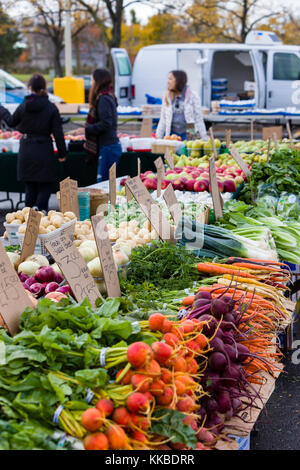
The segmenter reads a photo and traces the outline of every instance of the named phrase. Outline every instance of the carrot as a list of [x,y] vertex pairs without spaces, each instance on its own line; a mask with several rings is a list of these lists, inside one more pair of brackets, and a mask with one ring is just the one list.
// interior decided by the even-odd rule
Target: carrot
[[[197,270],[201,272],[212,274],[225,274],[236,275],[236,271],[233,269],[228,268],[224,268],[214,263],[210,264],[206,263],[198,263],[197,266]],[[243,272],[244,277],[255,279],[256,279],[256,276],[246,273]]]
[[233,263],[232,267],[233,266],[235,266],[237,267],[250,269],[257,270],[277,272],[279,271],[278,269],[268,266],[261,265],[248,263]]
[[182,305],[184,306],[188,306],[193,304],[195,297],[196,296],[193,295],[185,297],[182,301]]

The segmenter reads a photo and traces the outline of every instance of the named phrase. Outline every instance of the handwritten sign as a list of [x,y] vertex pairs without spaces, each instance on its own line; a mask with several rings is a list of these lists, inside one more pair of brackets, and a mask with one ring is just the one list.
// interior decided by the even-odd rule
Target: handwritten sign
[[216,148],[214,136],[212,127],[211,126],[209,130],[211,142],[212,143],[213,155],[216,160],[218,157],[217,149]]
[[269,137],[273,138],[274,131],[276,134],[278,139],[281,140],[282,138],[283,130],[282,126],[273,126],[271,127],[264,127],[262,131],[263,136],[263,140],[267,140]]
[[6,253],[5,249],[0,242],[0,313],[10,333],[13,335],[18,332],[19,320],[20,316],[26,307],[34,307],[23,287],[19,279],[18,275]]
[[279,151],[278,141],[277,134],[275,131],[272,136],[275,144],[275,147],[276,151]]
[[101,296],[84,260],[77,249],[73,244],[72,240],[68,236],[62,235],[54,238],[46,242],[45,246],[59,267],[72,290],[77,301],[82,302],[86,296],[94,307],[97,299]]
[[150,222],[152,227],[156,230],[162,240],[170,241],[174,242],[174,230],[169,223],[164,217],[160,208],[155,202],[147,190],[139,177],[137,176],[125,182],[129,189],[140,206],[142,210]]
[[214,157],[212,156],[209,160],[209,174],[211,190],[212,198],[216,221],[217,220],[222,216],[222,208],[221,197],[217,182],[215,163]]
[[42,215],[36,211],[31,208],[29,212],[29,216],[27,220],[25,235],[22,247],[21,256],[20,261],[23,262],[27,257],[32,255],[34,252],[39,231],[40,222]]
[[78,191],[78,184],[77,180],[69,179],[70,189],[70,196],[71,212],[73,212],[79,220],[80,218],[79,210]]
[[181,221],[182,217],[182,213],[180,205],[176,197],[172,184],[169,184],[165,190],[163,196],[168,208],[175,223],[176,228],[178,224]]
[[68,176],[67,178],[60,182],[60,209],[62,213],[70,211],[72,206],[71,202],[70,185],[70,179]]
[[165,173],[163,161],[161,157],[158,157],[154,162],[155,165],[157,170],[157,194],[159,198],[161,195],[161,190],[162,180],[164,179],[165,175]]
[[230,148],[231,142],[231,130],[229,129],[227,130],[226,131],[226,147],[229,148]]
[[152,132],[152,118],[143,118],[142,123],[140,134],[140,137],[146,137],[144,138],[150,137],[150,136]]
[[108,233],[107,227],[103,215],[96,215],[91,218],[94,235],[102,268],[105,282],[107,290],[108,297],[121,297],[121,293],[118,275],[117,270],[113,256],[111,244]]
[[[128,203],[132,198],[132,194],[127,185],[125,183],[125,189],[126,199]],[[130,179],[129,177],[128,180]]]
[[109,188],[110,206],[110,210],[113,211],[115,210],[116,202],[116,163],[114,163],[109,169]]
[[174,169],[175,168],[174,161],[174,160],[170,152],[169,148],[167,148],[165,152],[164,157],[170,169]]
[[249,177],[251,172],[250,171],[246,163],[245,163],[243,159],[234,145],[232,145],[231,148],[231,154],[234,159],[236,162],[240,167],[244,173],[247,178]]

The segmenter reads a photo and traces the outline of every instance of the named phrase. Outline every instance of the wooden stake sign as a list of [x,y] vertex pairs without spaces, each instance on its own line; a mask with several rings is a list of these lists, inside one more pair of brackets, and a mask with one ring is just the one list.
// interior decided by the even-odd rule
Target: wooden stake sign
[[71,204],[70,183],[70,179],[68,176],[67,178],[60,182],[60,201],[59,206],[60,204],[60,209],[62,213],[66,212],[71,211],[72,204]]
[[293,140],[293,136],[291,130],[290,124],[288,120],[287,119],[286,126],[287,130],[289,139],[290,141],[290,148],[293,148],[294,146]]
[[105,282],[107,290],[108,297],[121,297],[121,293],[117,269],[114,261],[112,248],[108,233],[108,230],[103,215],[96,215],[91,218],[94,235],[102,268]]
[[39,228],[40,222],[42,215],[38,212],[30,208],[29,215],[27,221],[25,235],[22,247],[20,262],[23,262],[27,257],[32,255],[34,252],[38,235],[39,233]]
[[275,144],[275,147],[276,151],[279,151],[278,141],[276,132],[274,132],[272,136]]
[[164,164],[162,158],[160,157],[154,161],[157,171],[157,194],[159,198],[161,195],[161,188],[162,182],[165,176]]
[[87,297],[91,304],[94,306],[97,299],[102,297],[89,271],[86,263],[75,246],[72,241],[68,236],[62,235],[63,236],[58,236],[46,242],[45,246],[59,267],[72,290],[77,301],[82,302]]
[[232,143],[231,150],[231,154],[236,162],[240,167],[244,173],[247,178],[249,177],[251,172],[250,171],[247,165],[244,161],[243,159],[234,145]]
[[165,219],[159,206],[155,202],[149,193],[139,177],[137,176],[125,182],[129,189],[140,206],[142,210],[150,222],[152,227],[155,229],[161,239],[168,241],[175,242],[174,235],[174,231],[169,222]]
[[227,130],[226,131],[226,147],[229,149],[231,145],[231,130],[229,129]]
[[220,198],[221,198],[220,192],[218,187],[217,180],[214,157],[212,155],[209,160],[209,174],[211,190],[212,197],[214,210],[215,214],[215,219],[218,220],[222,215],[222,206]]
[[110,210],[113,211],[115,210],[116,202],[116,163],[114,163],[109,169],[109,190],[110,206]]
[[18,331],[19,322],[20,316],[26,307],[33,308],[33,305],[23,286],[19,279],[18,275],[6,253],[5,249],[0,241],[0,313],[11,335],[15,335]]
[[165,190],[163,196],[168,208],[175,223],[176,228],[178,224],[181,221],[182,217],[182,213],[180,205],[176,197],[172,184],[169,184]]
[[210,131],[210,136],[212,145],[213,153],[214,158],[217,159],[218,157],[217,149],[216,148],[214,136],[213,132],[213,128],[211,127],[210,126],[209,133]]
[[267,162],[268,164],[270,160],[270,156],[271,142],[271,138],[268,139],[268,143],[267,158]]
[[[125,183],[125,189],[126,199],[128,203],[132,198],[132,194],[127,185]],[[130,179],[129,177],[128,180]]]
[[164,157],[170,169],[174,169],[175,168],[174,161],[174,160],[170,152],[169,148],[167,148],[165,152]]
[[152,118],[143,118],[142,123],[140,134],[140,137],[144,137],[146,138],[151,136],[152,130]]
[[250,140],[253,141],[254,139],[254,122],[253,118],[251,118],[250,123]]
[[139,177],[141,173],[141,159],[139,158],[137,158],[137,173]]
[[272,138],[275,131],[277,137],[280,141],[282,138],[283,130],[282,126],[274,126],[272,127],[264,127],[262,131],[263,135],[263,140],[267,140],[270,136]]
[[71,212],[73,212],[79,220],[80,218],[79,210],[78,191],[78,181],[76,180],[70,179],[70,190],[71,208]]

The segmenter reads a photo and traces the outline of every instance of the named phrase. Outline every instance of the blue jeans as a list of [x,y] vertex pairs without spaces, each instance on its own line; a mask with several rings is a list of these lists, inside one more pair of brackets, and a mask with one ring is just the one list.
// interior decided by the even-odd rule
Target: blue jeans
[[120,158],[122,153],[122,149],[121,144],[119,142],[109,145],[100,147],[98,166],[97,182],[105,181],[109,179],[109,168],[115,163],[117,164]]

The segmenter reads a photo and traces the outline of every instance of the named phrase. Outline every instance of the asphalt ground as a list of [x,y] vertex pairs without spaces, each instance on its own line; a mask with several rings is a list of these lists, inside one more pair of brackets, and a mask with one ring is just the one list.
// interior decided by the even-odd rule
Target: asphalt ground
[[[276,381],[275,389],[263,410],[262,410],[250,436],[250,450],[300,450],[300,344],[300,315],[294,325],[293,341],[296,349],[286,354],[283,362],[285,365],[284,371]],[[0,237],[4,232],[3,221],[4,223],[6,213],[11,211],[11,205],[6,202],[0,203]],[[52,194],[49,205],[49,209],[58,210],[58,203],[55,195]],[[19,195],[15,193],[9,193],[15,203],[19,200]],[[6,193],[0,192],[0,200],[6,196]]]

